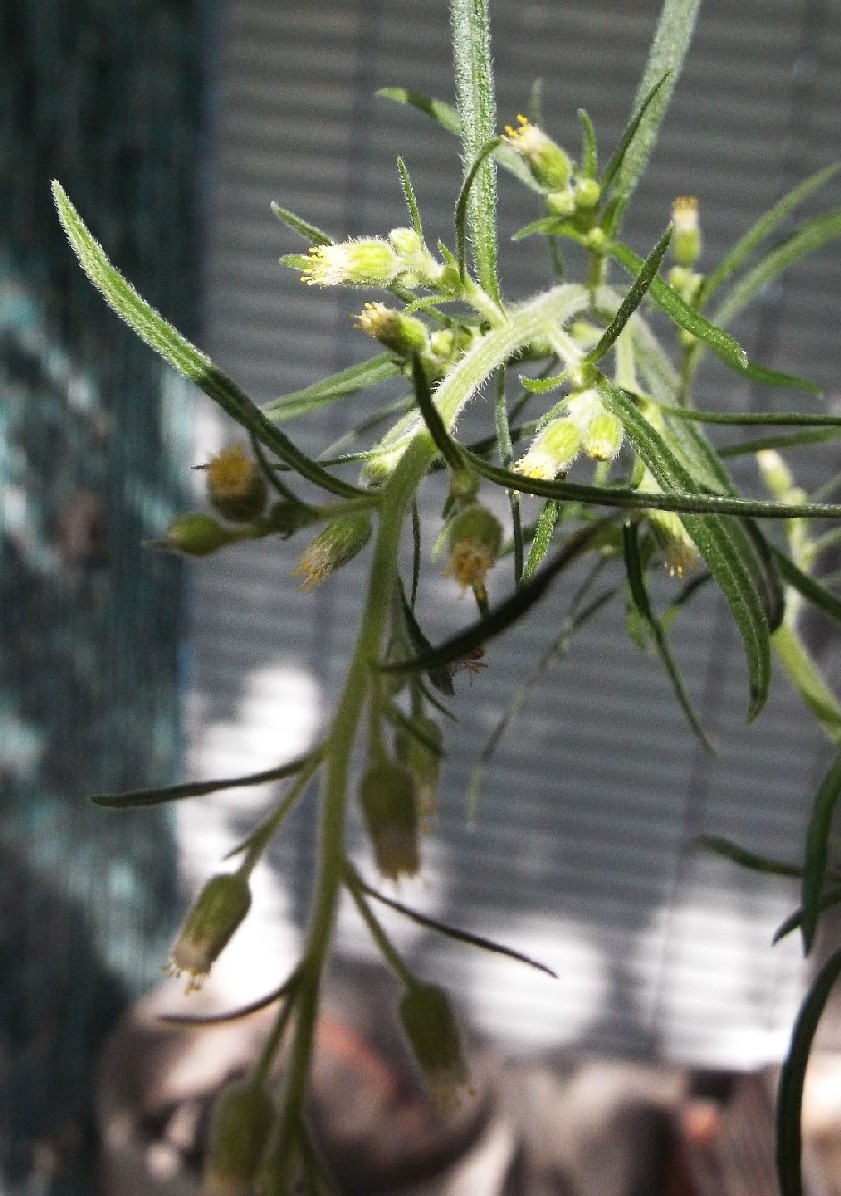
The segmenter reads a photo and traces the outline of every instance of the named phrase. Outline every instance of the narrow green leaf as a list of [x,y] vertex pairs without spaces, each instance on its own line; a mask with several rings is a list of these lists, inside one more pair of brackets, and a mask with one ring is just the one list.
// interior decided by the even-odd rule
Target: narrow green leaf
[[547,553],[551,545],[553,534],[559,511],[559,504],[549,499],[545,504],[537,523],[529,554],[522,573],[522,581],[527,582],[533,578]]
[[609,197],[613,183],[624,162],[630,146],[654,100],[667,81],[670,72],[665,72],[654,82],[642,100],[629,123],[624,130],[616,149],[610,159],[600,180],[603,199]]
[[[789,934],[800,927],[802,918],[802,909],[798,909],[782,922],[774,933],[771,945],[775,945]],[[821,913],[841,903],[841,887],[825,891],[820,902],[820,909]]]
[[[483,147],[494,137],[496,124],[495,97],[490,42],[488,0],[451,0],[450,7],[454,73],[462,143],[462,157],[466,170],[478,158]],[[475,183],[470,189],[467,211],[467,222],[476,277],[483,289],[497,302],[500,298],[497,271],[496,195],[496,168],[492,158],[485,158],[478,167]]]
[[703,281],[698,300],[702,307],[713,293],[736,273],[758,245],[770,236],[779,225],[793,210],[837,173],[840,164],[834,164],[815,173],[794,188],[758,220]]
[[739,280],[716,311],[713,318],[716,324],[728,324],[771,281],[806,255],[816,252],[824,246],[841,235],[841,207],[810,220],[779,246],[772,250],[751,270]]
[[653,611],[645,585],[637,538],[637,530],[635,524],[625,523],[622,529],[624,555],[631,599],[638,613],[648,627],[673,687],[675,694],[689,724],[706,750],[714,754],[715,749],[708,737],[690,699],[661,623]]
[[780,574],[785,582],[790,585],[825,614],[841,624],[841,601],[816,579],[802,570],[784,552],[774,549],[775,561]]
[[[751,568],[753,561],[744,549],[744,534],[731,526],[731,521],[682,513],[681,519],[729,604],[744,644],[749,676],[750,699],[748,718],[755,718],[766,701],[770,680],[770,648],[768,623]],[[604,403],[619,418],[632,445],[664,491],[675,490],[690,492],[699,490],[693,477],[678,461],[663,439],[648,422],[625,393],[600,376],[596,384]]]
[[399,156],[397,160],[397,165],[402,188],[412,224],[412,226],[419,237],[423,238],[423,229],[421,217],[408,169],[403,158]]
[[671,223],[642,265],[631,287],[621,303],[614,317],[597,343],[586,355],[585,361],[595,364],[608,352],[639,305],[654,281],[673,234],[673,228]]
[[789,1049],[781,1070],[778,1092],[776,1125],[777,1169],[780,1187],[780,1196],[803,1196],[801,1111],[804,1084],[811,1046],[822,1014],[831,992],[841,972],[841,949],[830,956],[813,983],[802,1005],[795,1024]]
[[580,172],[585,178],[596,179],[598,172],[598,154],[596,134],[592,121],[585,109],[579,108],[577,113],[582,129],[582,146]]
[[281,422],[307,414],[337,400],[398,376],[402,373],[400,364],[389,354],[383,354],[347,368],[318,382],[265,404],[261,408],[264,415],[274,422]]
[[446,102],[424,94],[412,91],[402,87],[380,88],[375,94],[379,97],[388,99],[416,108],[429,116],[448,132],[458,137],[461,137],[461,121],[457,111],[453,106]]
[[754,438],[746,441],[720,447],[718,451],[722,458],[740,457],[771,449],[784,449],[829,441],[841,437],[841,429],[813,429],[797,432],[780,434]]
[[697,846],[729,860],[752,871],[794,879],[799,879],[802,875],[802,870],[799,866],[765,856],[751,851],[725,838],[705,835],[697,837],[695,841]]
[[830,768],[823,779],[814,800],[807,831],[801,894],[802,916],[801,931],[806,954],[812,949],[820,911],[820,902],[825,879],[832,819],[841,789],[841,750],[839,750]]
[[53,193],[60,219],[71,245],[85,273],[112,309],[147,344],[189,380],[195,383],[244,429],[254,435],[268,448],[305,478],[324,489],[344,497],[354,497],[363,492],[333,476],[304,454],[268,420],[259,407],[250,399],[204,355],[148,304],[110,262],[101,247],[92,236],[59,183],[53,182]]
[[623,155],[615,180],[615,191],[619,197],[628,197],[642,175],[655,144],[659,130],[666,113],[692,37],[700,0],[665,0],[643,74],[638,87],[635,106],[644,112],[627,150]]
[[658,494],[649,494],[621,487],[600,487],[562,481],[552,481],[533,478],[496,466],[462,447],[467,461],[478,473],[499,485],[546,498],[633,510],[657,509],[704,515],[733,515],[744,517],[779,519],[800,518],[841,519],[841,504],[806,503],[802,504],[786,504],[737,498],[726,495],[675,490]]
[[822,393],[821,387],[807,379],[771,369],[755,363],[750,363],[737,371],[744,377],[768,387],[780,387],[798,390],[818,395]]
[[456,443],[447,433],[440,415],[432,399],[428,380],[419,356],[413,353],[413,384],[418,407],[433,441],[447,464],[455,472],[464,472],[465,464],[463,455]]
[[437,647],[429,647],[410,660],[389,662],[380,666],[381,671],[398,675],[446,668],[499,634],[520,618],[538,601],[543,597],[556,577],[582,555],[610,521],[603,518],[575,532],[550,563],[531,581],[518,587],[510,597],[466,629],[451,637]]
[[829,427],[841,427],[841,417],[826,415],[822,413],[745,413],[716,412],[665,405],[661,405],[661,410],[666,414],[682,421],[734,426]]
[[457,941],[500,955],[525,964],[557,980],[557,975],[551,968],[524,953],[479,935],[459,929],[423,914],[402,903],[381,893],[364,882],[357,874],[356,881],[366,896],[402,914],[418,924]]
[[[419,654],[429,653],[432,649],[431,643],[425,635],[417,621],[413,608],[407,601],[401,584],[400,592],[402,611],[406,629],[415,652]],[[443,666],[432,666],[425,671],[432,686],[447,697],[452,697],[455,691],[451,675],[447,667]]]
[[316,226],[300,218],[296,214],[272,201],[270,207],[272,212],[281,222],[313,245],[329,245],[334,243],[334,238]]
[[[708,345],[729,365],[741,371],[745,370],[749,363],[745,350],[731,335],[713,324],[685,302],[675,289],[656,277],[650,285],[650,293],[655,302],[681,327]],[[611,242],[609,252],[632,274],[637,275],[643,266],[642,260],[625,245],[618,242]]]
[[301,973],[297,969],[288,979],[267,995],[234,1010],[219,1014],[207,1015],[172,1014],[158,1014],[156,1020],[169,1025],[194,1026],[216,1026],[228,1024],[250,1017],[290,995]]
[[457,248],[457,259],[461,278],[465,279],[466,269],[466,256],[468,213],[472,189],[482,167],[488,158],[502,143],[502,138],[494,137],[484,144],[467,171],[457,202],[455,212],[455,224]]
[[531,394],[543,394],[559,388],[568,378],[570,371],[566,370],[559,374],[548,377],[540,378],[531,378],[525,375],[520,375],[519,380],[524,390]]
[[314,755],[310,752],[276,768],[232,778],[189,782],[168,787],[144,789],[115,794],[91,796],[90,801],[99,806],[114,809],[123,809],[157,805],[162,803],[207,795],[232,788],[256,786],[293,776],[308,764]]

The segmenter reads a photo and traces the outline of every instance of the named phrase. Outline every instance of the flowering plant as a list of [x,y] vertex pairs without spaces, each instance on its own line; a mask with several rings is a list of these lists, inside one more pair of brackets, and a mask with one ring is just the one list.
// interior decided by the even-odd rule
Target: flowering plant
[[[708,578],[721,589],[743,642],[749,682],[747,717],[757,717],[768,695],[772,649],[830,738],[841,744],[841,710],[798,634],[797,615],[805,601],[839,621],[841,601],[812,573],[824,545],[811,521],[841,518],[841,505],[812,501],[797,487],[777,448],[837,433],[841,419],[821,413],[741,414],[698,410],[692,402],[693,381],[704,354],[714,352],[738,378],[815,394],[812,383],[753,363],[725,326],[768,281],[799,258],[841,234],[841,211],[824,213],[764,253],[781,223],[833,173],[825,169],[790,192],[708,274],[698,271],[701,231],[697,202],[676,197],[672,222],[645,259],[620,240],[624,215],[655,141],[689,43],[699,0],[666,0],[630,122],[602,170],[594,126],[584,112],[578,160],[526,115],[497,134],[486,0],[451,0],[458,107],[395,88],[390,98],[421,108],[461,139],[465,168],[451,245],[429,246],[406,163],[397,161],[408,212],[408,226],[341,243],[289,211],[275,207],[279,219],[308,242],[307,252],[282,258],[310,287],[347,286],[381,293],[362,304],[356,323],[381,349],[370,360],[262,408],[148,305],[113,267],[58,182],[53,189],[60,217],[83,268],[114,310],[160,355],[220,405],[250,441],[231,444],[206,466],[209,512],[178,518],[158,546],[196,557],[245,539],[313,535],[294,568],[305,589],[324,584],[353,557],[369,552],[369,586],[360,598],[358,635],[329,729],[319,744],[300,758],[253,776],[98,798],[101,804],[126,808],[209,793],[228,786],[287,780],[289,789],[238,850],[236,871],[209,880],[173,948],[171,966],[198,985],[250,909],[249,875],[297,800],[318,779],[322,782],[318,865],[306,944],[292,975],[265,1003],[277,1005],[277,1022],[251,1077],[221,1101],[209,1155],[208,1192],[319,1193],[327,1185],[303,1115],[323,970],[332,944],[340,893],[347,891],[405,989],[400,1011],[408,1039],[440,1105],[469,1085],[453,1015],[442,989],[413,975],[377,919],[378,890],[364,881],[345,855],[347,804],[358,800],[380,876],[393,881],[420,868],[419,826],[434,810],[438,768],[447,744],[439,720],[459,667],[478,668],[485,644],[531,612],[562,573],[582,570],[576,625],[598,612],[605,596],[590,598],[603,565],[614,562],[636,621],[658,651],[690,726],[707,742],[669,643],[670,623]],[[363,469],[308,456],[280,429],[281,422],[401,376],[410,392],[389,430],[352,456]],[[421,528],[415,498],[431,474],[444,470],[449,482],[437,538],[455,584],[475,597],[476,618],[434,647],[418,624],[416,600],[422,580]],[[512,172],[538,206],[538,215],[516,235],[545,237],[554,275],[549,287],[518,303],[506,300],[497,267],[496,167]],[[778,1165],[784,1196],[800,1191],[799,1105],[805,1064],[816,1021],[841,966],[841,951],[830,958],[806,1000],[782,1074]],[[809,949],[822,911],[841,898],[828,864],[829,823],[841,786],[841,753],[817,792],[802,868],[802,906],[780,931],[800,930]],[[774,435],[774,448],[750,441],[771,499],[743,497],[703,428],[713,424],[794,428]],[[489,418],[486,438],[469,445],[455,435],[460,414],[484,392]],[[791,868],[716,838],[707,846],[752,867],[790,873]],[[677,591],[662,615],[650,594],[649,576],[665,564]],[[290,1055],[280,1092],[267,1089],[271,1063],[286,1038]],[[510,595],[492,604],[486,577],[510,569]],[[507,527],[486,503],[492,487],[508,495]],[[674,336],[655,334],[648,309],[666,313]],[[249,1134],[237,1138],[238,1110],[254,1108]],[[479,945],[541,966],[508,948],[482,940]],[[536,518],[527,520],[522,495],[539,499]],[[441,931],[476,945],[476,936],[441,925]],[[351,773],[357,752],[366,759],[358,784]],[[402,548],[411,541],[411,566],[404,571]]]

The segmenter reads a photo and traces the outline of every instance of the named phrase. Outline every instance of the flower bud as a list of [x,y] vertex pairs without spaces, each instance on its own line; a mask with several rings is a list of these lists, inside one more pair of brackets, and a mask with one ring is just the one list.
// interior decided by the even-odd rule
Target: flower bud
[[573,189],[576,209],[590,210],[597,205],[601,197],[601,187],[596,179],[584,177],[576,178]]
[[526,163],[536,181],[551,191],[562,191],[569,185],[572,171],[572,164],[567,153],[538,127],[534,125],[523,115],[518,115],[519,128],[515,130],[510,126],[506,126],[504,140]]
[[572,188],[568,186],[562,189],[550,192],[546,197],[546,203],[549,213],[555,216],[564,217],[572,215],[576,208],[575,196]]
[[426,326],[416,318],[405,315],[380,303],[366,303],[356,319],[357,326],[377,340],[387,348],[405,358],[426,352],[428,345],[428,334]]
[[674,201],[672,216],[674,231],[671,247],[674,259],[680,267],[692,268],[700,255],[701,245],[698,210],[698,200],[693,196],[682,196]]
[[194,513],[178,517],[170,526],[162,540],[149,542],[151,547],[159,548],[192,556],[205,556],[213,553],[222,547],[239,539],[238,534],[223,527],[212,516],[201,513]]
[[371,534],[371,520],[367,514],[356,513],[341,516],[331,521],[316,537],[302,555],[292,575],[302,577],[301,587],[307,591],[322,583],[325,579],[356,556],[366,544]]
[[225,518],[233,522],[249,522],[259,517],[264,508],[266,500],[266,485],[261,471],[240,443],[236,443],[227,447],[209,461],[206,467],[206,476],[209,500],[214,509]]
[[385,878],[396,881],[402,875],[414,876],[419,868],[418,831],[414,781],[408,770],[400,764],[385,760],[370,766],[363,776],[359,790],[359,797],[378,869]]
[[412,720],[419,734],[413,734],[408,730],[400,728],[395,737],[395,751],[400,762],[406,766],[414,780],[417,811],[421,820],[432,818],[437,814],[439,777],[443,750],[443,737],[439,726],[433,719],[420,715]]
[[483,592],[487,573],[496,561],[502,541],[502,527],[497,518],[485,507],[477,503],[473,503],[463,509],[452,519],[447,530],[447,537],[450,554],[446,572],[454,577],[462,588],[471,587],[478,592]]
[[252,1196],[253,1183],[271,1128],[275,1112],[272,1100],[262,1085],[251,1082],[235,1082],[226,1087],[219,1096],[213,1110],[209,1144],[200,1196]]
[[[677,512],[656,509],[652,508],[646,512],[654,537],[664,556],[666,566],[671,576],[683,577],[686,570],[697,567],[700,560],[700,554]],[[640,492],[656,494],[662,492],[661,487],[646,467],[638,487]]]
[[281,537],[287,538],[300,529],[309,525],[319,518],[318,513],[308,506],[294,500],[279,500],[270,507],[266,521]]
[[400,270],[399,258],[393,247],[387,242],[379,238],[365,238],[357,240],[311,247],[308,253],[307,264],[301,275],[301,280],[309,285],[329,286],[334,285],[386,286],[394,281]]
[[448,1112],[458,1105],[462,1092],[469,1086],[469,1078],[462,1052],[459,1032],[448,997],[439,986],[427,984],[414,984],[406,990],[400,1004],[400,1017],[415,1058],[427,1084],[431,1100],[439,1111]]
[[528,477],[547,480],[552,480],[560,473],[566,471],[581,451],[583,439],[581,430],[573,421],[565,417],[561,417],[550,422],[538,433],[527,453],[515,463],[514,470]]
[[217,875],[208,881],[187,915],[171,950],[166,970],[170,975],[178,976],[187,973],[187,993],[200,988],[213,963],[219,956],[249,911],[251,903],[251,894],[247,878],[240,873]]
[[587,428],[584,438],[584,452],[591,458],[598,461],[606,461],[613,460],[619,452],[623,439],[623,427],[619,418],[610,412],[603,410],[594,415]]

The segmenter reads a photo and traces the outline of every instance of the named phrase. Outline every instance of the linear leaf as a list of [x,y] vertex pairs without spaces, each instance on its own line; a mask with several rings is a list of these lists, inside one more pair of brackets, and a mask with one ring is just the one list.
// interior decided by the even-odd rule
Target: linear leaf
[[774,549],[775,560],[780,574],[784,581],[790,585],[825,614],[841,623],[841,601],[816,579],[802,570],[784,552]]
[[[798,908],[782,922],[773,935],[772,944],[775,945],[789,934],[800,927],[802,918],[802,909]],[[821,913],[841,903],[841,888],[826,890],[819,903]]]
[[574,533],[549,564],[542,569],[533,580],[518,587],[511,596],[472,625],[448,639],[438,646],[428,648],[409,660],[389,662],[380,666],[381,672],[399,674],[421,672],[445,668],[501,633],[522,616],[543,597],[556,577],[586,550],[610,521],[603,519],[588,525]]
[[[623,197],[628,196],[641,176],[656,142],[660,126],[665,115],[691,41],[700,0],[665,0],[643,74],[638,87],[636,102],[638,108],[642,107],[645,98],[654,91],[653,99],[647,106],[642,120],[624,157],[616,178],[616,192]],[[662,86],[654,90],[659,80],[664,80]]]
[[231,417],[301,475],[321,488],[344,497],[353,497],[363,492],[333,476],[304,454],[266,418],[261,409],[204,355],[149,305],[110,262],[101,246],[94,239],[59,183],[54,181],[52,188],[59,216],[69,241],[85,273],[112,309],[146,343],[189,380],[195,383]]
[[447,131],[456,136],[461,136],[461,120],[455,108],[448,103],[425,94],[416,92],[402,87],[389,87],[380,89],[375,93],[379,97],[389,99],[399,103],[411,106],[427,114]]
[[769,253],[734,286],[715,313],[713,318],[717,324],[728,324],[769,282],[805,256],[815,252],[841,235],[841,207],[810,220],[788,239]]
[[699,297],[701,305],[738,270],[757,246],[771,235],[783,220],[800,204],[831,178],[839,170],[839,164],[834,164],[815,173],[794,188],[756,222],[704,280],[701,286]]
[[482,476],[504,487],[546,498],[626,509],[657,509],[705,515],[734,515],[744,517],[779,519],[802,518],[841,519],[841,504],[806,503],[800,504],[787,504],[738,498],[723,494],[710,494],[677,490],[655,494],[650,494],[622,487],[601,487],[563,481],[552,481],[533,478],[496,466],[462,447],[467,460]]
[[[683,512],[681,519],[729,604],[744,644],[749,676],[750,700],[747,718],[752,719],[759,713],[767,697],[770,680],[770,650],[768,622],[751,568],[753,561],[745,551],[743,533],[733,528],[730,521],[718,518],[704,518]],[[597,387],[606,406],[619,418],[634,448],[664,491],[675,489],[690,492],[698,489],[693,477],[678,461],[661,437],[642,415],[628,396],[601,376],[597,382]]]
[[632,118],[624,130],[616,149],[610,159],[600,180],[603,198],[607,198],[610,193],[613,183],[624,162],[630,146],[642,123],[648,110],[660,91],[665,85],[670,73],[666,71],[652,85],[642,100]]
[[468,208],[473,186],[483,165],[494,150],[502,144],[502,137],[493,137],[483,145],[466,173],[458,198],[455,211],[455,224],[458,264],[460,277],[464,279],[466,271],[466,255]]
[[584,177],[596,179],[598,172],[598,154],[596,134],[592,121],[585,109],[579,108],[577,113],[582,129],[582,141],[581,164],[580,170]]
[[723,837],[703,835],[694,840],[697,846],[729,860],[753,871],[789,878],[798,879],[802,876],[802,870],[799,866],[767,857],[749,850]]
[[[683,300],[676,290],[660,279],[653,279],[650,289],[650,293],[655,302],[666,311],[677,324],[708,345],[731,367],[744,372],[749,363],[745,350],[730,334],[713,324]],[[642,260],[627,246],[619,242],[611,242],[609,251],[631,274],[638,274],[643,264]]]
[[366,361],[349,367],[314,384],[264,404],[261,408],[264,415],[274,422],[282,422],[314,411],[338,399],[352,394],[400,375],[402,371],[398,362],[388,354],[383,354]]
[[608,352],[653,283],[661,262],[667,250],[673,234],[673,226],[669,225],[652,251],[643,263],[631,287],[623,299],[615,315],[596,345],[586,354],[585,361],[595,364]]
[[717,412],[673,406],[661,405],[663,413],[683,421],[722,425],[740,426],[823,427],[841,427],[841,417],[828,415],[821,413],[741,413]]
[[815,796],[807,830],[801,893],[802,916],[801,929],[805,953],[809,952],[813,946],[820,910],[820,901],[825,879],[832,819],[841,789],[841,750],[839,750],[831,766],[823,779]]
[[334,243],[334,238],[316,226],[306,221],[289,210],[284,208],[273,201],[269,205],[273,214],[285,225],[308,241],[315,245],[329,245]]
[[402,188],[413,228],[420,238],[423,238],[423,230],[422,221],[410,175],[404,159],[398,155],[397,164]]
[[428,380],[419,356],[415,353],[412,360],[414,389],[417,404],[432,439],[450,469],[456,472],[463,472],[465,468],[464,458],[456,442],[449,436],[439,413],[433,401]]
[[638,613],[648,626],[673,687],[676,696],[689,724],[705,748],[713,754],[715,751],[694,708],[673,655],[661,622],[653,611],[645,584],[637,539],[636,525],[625,523],[622,530],[624,555],[631,599]]
[[810,429],[796,432],[758,437],[745,441],[720,447],[718,451],[722,458],[729,458],[754,454],[765,450],[798,447],[809,444],[822,443],[841,437],[841,429],[826,429]]
[[131,791],[115,794],[91,796],[90,801],[101,807],[119,809],[158,805],[166,802],[207,795],[227,789],[260,785],[292,776],[299,771],[313,758],[311,752],[275,768],[232,778],[190,782],[172,786]]
[[555,979],[557,975],[551,968],[522,952],[479,935],[459,929],[421,913],[402,903],[381,893],[367,884],[357,875],[355,879],[364,893],[369,897],[402,914],[418,924],[460,942],[507,957],[527,965]]
[[801,1007],[794,1027],[790,1046],[782,1066],[778,1090],[776,1128],[777,1167],[781,1196],[803,1196],[801,1111],[804,1083],[811,1045],[827,1000],[841,972],[841,949],[830,956],[813,983]]

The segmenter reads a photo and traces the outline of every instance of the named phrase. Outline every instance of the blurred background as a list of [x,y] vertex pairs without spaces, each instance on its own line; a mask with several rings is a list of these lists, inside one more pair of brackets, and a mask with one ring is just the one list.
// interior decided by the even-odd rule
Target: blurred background
[[[452,100],[446,7],[441,0],[325,0],[317,8],[260,0],[5,0],[0,3],[0,569],[2,637],[0,704],[0,1192],[89,1192],[93,1060],[122,1007],[155,983],[182,905],[272,799],[271,791],[237,791],[170,810],[111,815],[89,807],[87,794],[266,769],[307,749],[328,719],[355,625],[355,566],[337,583],[304,595],[289,575],[297,545],[240,546],[190,568],[141,547],[200,494],[191,471],[232,435],[214,411],[122,328],[83,278],[61,236],[48,191],[57,176],[106,250],[141,291],[258,401],[267,401],[366,357],[370,347],[350,319],[361,298],[305,289],[276,259],[302,246],[270,213],[271,199],[339,237],[383,233],[407,222],[394,159],[405,156],[430,239],[452,240],[452,210],[461,174],[457,142],[418,113],[376,97],[378,87],[400,85]],[[519,946],[559,972],[556,982],[386,920],[418,971],[442,980],[500,1049],[523,1056],[558,1049],[713,1068],[749,1068],[781,1057],[804,978],[796,941],[769,947],[796,894],[783,883],[760,880],[694,848],[698,834],[719,833],[769,855],[796,858],[809,802],[829,750],[782,676],[759,723],[745,727],[746,681],[739,643],[722,602],[706,589],[674,630],[676,650],[717,756],[707,755],[685,726],[661,667],[627,638],[621,601],[584,629],[534,685],[484,779],[473,819],[465,802],[478,752],[522,682],[558,639],[572,593],[559,587],[533,622],[492,647],[484,671],[459,681],[439,822],[427,838],[425,873],[399,896],[438,916]],[[706,268],[782,193],[839,156],[841,5],[835,0],[706,0],[675,103],[626,225],[626,240],[644,254],[662,232],[676,194],[699,196]],[[491,8],[500,124],[524,110],[539,78],[545,127],[576,156],[581,106],[592,116],[606,160],[626,123],[660,6],[652,0],[521,3]],[[841,257],[835,247],[785,274],[733,329],[754,359],[821,383],[828,410],[840,409],[837,302]],[[255,911],[219,969],[219,991],[239,1002],[261,996],[286,976],[305,917],[312,873],[315,803],[298,809],[257,880]],[[543,245],[502,243],[503,292],[524,298],[549,277]],[[420,618],[433,640],[470,614],[452,583],[430,572]],[[353,400],[290,432],[307,451],[322,451],[373,408]],[[697,390],[702,405],[751,409],[761,398],[710,363]],[[500,178],[502,237],[538,215],[526,192]],[[838,466],[802,452],[791,461],[811,489]],[[343,911],[342,951],[372,959],[364,929]],[[832,675],[839,653],[817,624],[805,631]],[[806,211],[840,201],[834,180]],[[760,400],[787,410],[802,399],[776,392]],[[365,845],[356,833],[359,865],[371,876]]]

